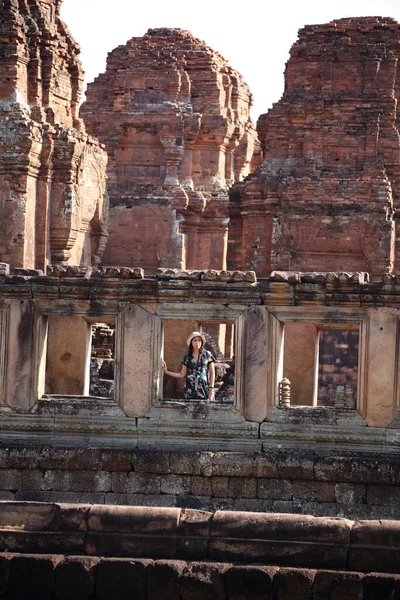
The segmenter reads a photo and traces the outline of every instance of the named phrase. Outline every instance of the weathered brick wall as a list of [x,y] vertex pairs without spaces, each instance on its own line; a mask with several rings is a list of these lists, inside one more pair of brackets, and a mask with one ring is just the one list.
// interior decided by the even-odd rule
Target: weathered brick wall
[[117,47],[108,55],[107,69],[88,86],[87,101],[82,105],[81,113],[89,130],[105,144],[108,155],[108,189],[110,197],[110,236],[104,256],[104,265],[134,264],[154,271],[158,267],[197,268],[225,268],[228,215],[228,186],[235,181],[240,181],[260,163],[260,147],[254,126],[249,115],[252,100],[250,90],[239,73],[230,67],[223,57],[186,31],[179,29],[151,29],[142,37],[131,38],[126,45]]
[[232,248],[228,268],[238,268],[238,264],[256,270],[259,275],[266,275],[271,270],[367,270],[376,278],[379,273],[392,270],[395,263],[395,224],[393,216],[399,201],[399,141],[396,108],[398,95],[399,24],[393,19],[374,17],[340,19],[329,24],[308,26],[300,30],[298,40],[292,47],[286,69],[284,94],[268,113],[260,117],[257,127],[264,154],[263,163],[254,174],[235,187],[231,194]]
[[0,259],[14,267],[44,270],[49,262],[64,262],[89,265],[98,263],[103,252],[107,235],[107,200],[105,189],[106,153],[97,140],[88,135],[78,112],[83,83],[83,71],[78,57],[80,50],[59,17],[60,0],[22,2],[8,0],[0,3],[0,33],[2,41],[2,53],[0,61]]
[[70,502],[195,508],[203,510],[233,510],[309,514],[319,516],[338,516],[356,519],[399,519],[400,463],[399,458],[330,456],[324,457],[300,454],[174,451],[146,451],[119,449],[79,449],[56,448],[28,449],[5,447],[0,449],[0,500]]

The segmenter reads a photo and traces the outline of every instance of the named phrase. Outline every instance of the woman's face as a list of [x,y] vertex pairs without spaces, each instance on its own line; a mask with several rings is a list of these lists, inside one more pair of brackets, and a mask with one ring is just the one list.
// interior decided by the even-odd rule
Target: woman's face
[[203,342],[201,337],[199,336],[197,336],[193,338],[191,342],[192,346],[193,349],[197,349],[197,350],[201,349],[202,345]]

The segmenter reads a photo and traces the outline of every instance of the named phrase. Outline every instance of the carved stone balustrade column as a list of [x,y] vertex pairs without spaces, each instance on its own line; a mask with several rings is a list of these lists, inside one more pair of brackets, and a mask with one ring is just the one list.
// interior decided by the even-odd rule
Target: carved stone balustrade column
[[129,417],[144,417],[151,406],[158,398],[160,394],[161,369],[162,365],[162,323],[159,317],[136,305],[128,304],[117,317],[116,336],[116,368],[115,387],[116,401]]

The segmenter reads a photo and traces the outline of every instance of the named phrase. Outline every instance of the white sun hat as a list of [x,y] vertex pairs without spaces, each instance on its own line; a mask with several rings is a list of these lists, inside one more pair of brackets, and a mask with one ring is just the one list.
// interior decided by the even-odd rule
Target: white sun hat
[[204,334],[200,332],[196,331],[195,331],[191,333],[187,341],[187,346],[189,347],[191,342],[193,338],[198,337],[200,337],[202,340],[204,345],[206,344],[206,340]]

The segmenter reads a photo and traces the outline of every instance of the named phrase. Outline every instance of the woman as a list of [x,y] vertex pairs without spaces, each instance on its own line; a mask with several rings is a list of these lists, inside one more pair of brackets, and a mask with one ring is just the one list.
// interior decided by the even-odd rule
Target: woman
[[172,377],[179,379],[186,379],[184,390],[184,395],[186,399],[207,399],[213,402],[215,391],[215,369],[214,364],[215,360],[211,353],[203,348],[205,344],[205,338],[203,334],[195,331],[191,333],[187,341],[188,351],[183,358],[180,372],[172,372],[167,370],[167,366],[165,362],[162,363],[164,373]]

